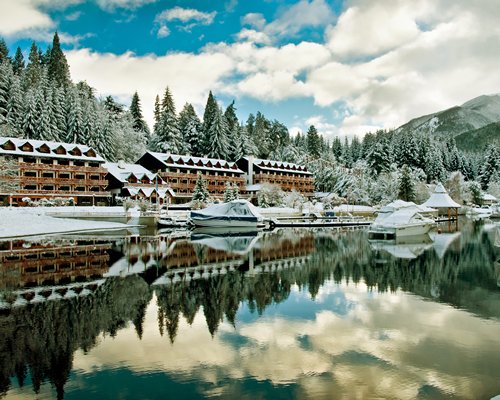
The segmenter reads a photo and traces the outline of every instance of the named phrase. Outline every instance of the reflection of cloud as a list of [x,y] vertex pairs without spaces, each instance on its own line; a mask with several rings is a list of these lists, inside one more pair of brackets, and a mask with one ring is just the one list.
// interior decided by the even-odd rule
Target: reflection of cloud
[[[475,398],[478,394],[490,392],[497,384],[494,378],[500,365],[500,349],[493,344],[498,343],[498,323],[482,320],[464,312],[445,305],[429,302],[400,291],[393,293],[371,293],[364,283],[352,284],[326,282],[317,295],[325,302],[340,291],[354,305],[345,316],[339,316],[325,308],[310,320],[288,320],[283,317],[262,317],[251,323],[236,323],[236,330],[228,324],[222,324],[214,338],[210,337],[202,312],[198,313],[191,327],[181,320],[175,344],[171,345],[167,337],[161,337],[158,332],[155,300],[148,306],[142,341],[138,341],[133,327],[119,331],[114,339],[104,338],[98,346],[86,354],[79,352],[74,357],[74,368],[86,371],[123,365],[138,372],[151,371],[164,371],[170,374],[181,372],[192,379],[213,384],[210,393],[227,394],[238,390],[236,380],[252,378],[277,384],[296,383],[301,397],[310,398],[359,398],[374,397],[408,399],[418,398],[419,390],[426,385],[441,393],[451,394],[456,397]],[[224,377],[224,385],[218,384]]]

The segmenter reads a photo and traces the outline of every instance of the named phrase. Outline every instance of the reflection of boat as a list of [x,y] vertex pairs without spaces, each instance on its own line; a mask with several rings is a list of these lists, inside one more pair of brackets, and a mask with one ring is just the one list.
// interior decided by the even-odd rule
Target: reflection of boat
[[490,206],[491,215],[491,218],[500,218],[500,203],[497,203]]
[[420,213],[434,210],[427,207],[417,206],[415,203],[398,200],[383,207],[382,207],[377,217],[368,230],[371,238],[382,238],[384,239],[405,236],[425,235],[437,223],[432,219],[424,216]]
[[414,259],[421,255],[426,250],[432,247],[432,241],[428,234],[423,235],[397,237],[392,240],[370,240],[370,245],[373,250],[382,250],[388,253],[395,258],[410,259]]
[[256,228],[263,225],[263,218],[254,206],[246,200],[238,199],[226,203],[213,205],[201,210],[191,211],[190,215],[190,219],[196,226],[211,227],[252,227]]
[[451,245],[461,236],[461,232],[447,233],[441,233],[433,232],[429,234],[434,243],[433,247],[436,254],[441,260],[448,250]]
[[195,228],[191,235],[191,242],[201,244],[217,250],[221,250],[229,253],[240,254],[246,254],[251,250],[260,237],[259,233],[255,230],[251,230],[243,228]]
[[492,210],[488,207],[471,207],[466,210],[466,216],[474,220],[484,219],[485,218],[489,218],[492,214]]
[[173,228],[178,227],[182,227],[187,226],[187,222],[185,220],[179,219],[171,216],[161,215],[157,223],[160,228],[166,228],[171,227]]

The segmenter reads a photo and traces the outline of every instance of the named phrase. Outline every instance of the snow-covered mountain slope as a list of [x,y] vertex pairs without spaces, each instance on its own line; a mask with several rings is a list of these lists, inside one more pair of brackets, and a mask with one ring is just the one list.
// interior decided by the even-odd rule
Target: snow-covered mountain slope
[[446,110],[416,118],[403,125],[396,130],[398,132],[412,131],[415,133],[429,133],[435,135],[450,135],[455,137],[466,132],[477,130],[487,125],[500,121],[500,94],[493,95],[483,95],[468,101],[460,106],[456,106]]

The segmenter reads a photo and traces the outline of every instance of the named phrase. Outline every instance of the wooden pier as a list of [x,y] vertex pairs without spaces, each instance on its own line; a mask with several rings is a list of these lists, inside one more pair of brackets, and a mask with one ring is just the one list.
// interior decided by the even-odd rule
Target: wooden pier
[[292,218],[281,219],[275,218],[266,221],[266,226],[270,229],[285,227],[293,227],[298,228],[302,227],[306,228],[317,227],[321,228],[324,227],[360,227],[369,226],[372,222],[371,220],[347,218],[335,218],[329,217],[327,218],[316,218],[307,220],[303,218],[298,219]]

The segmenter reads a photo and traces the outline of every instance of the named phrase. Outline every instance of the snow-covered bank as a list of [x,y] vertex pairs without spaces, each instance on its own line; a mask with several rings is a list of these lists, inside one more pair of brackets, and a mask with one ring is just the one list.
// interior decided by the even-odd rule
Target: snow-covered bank
[[111,230],[126,229],[131,226],[120,223],[107,222],[56,218],[45,215],[46,210],[22,208],[0,208],[0,238],[5,238],[40,235],[49,234],[104,230]]

